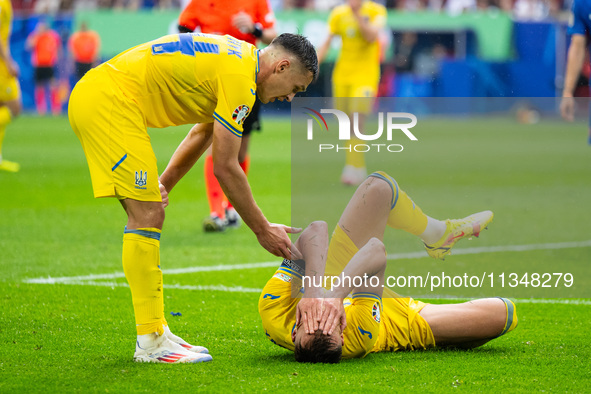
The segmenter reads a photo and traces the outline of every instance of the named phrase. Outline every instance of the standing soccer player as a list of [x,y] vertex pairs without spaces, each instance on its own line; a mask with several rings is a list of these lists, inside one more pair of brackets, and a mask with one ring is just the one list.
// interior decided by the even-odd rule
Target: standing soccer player
[[[202,33],[217,34],[222,35],[227,34],[254,45],[259,41],[267,45],[276,37],[275,18],[267,0],[227,0],[223,2],[206,2],[199,0],[193,0],[188,4],[179,17],[179,32],[193,32],[198,28]],[[210,215],[203,221],[203,227],[206,232],[215,232],[224,231],[226,227],[238,227],[240,223],[240,217],[224,194],[217,179],[214,174],[213,160],[209,149],[204,164],[204,172],[207,196],[210,207]],[[261,129],[259,116],[260,110],[260,102],[256,99],[249,114],[244,122],[241,145],[239,153],[239,164],[248,176],[250,160],[248,149],[251,131]]]
[[[263,50],[229,36],[218,36],[203,34],[178,34],[167,36],[132,48],[88,72],[75,87],[70,97],[69,118],[73,129],[81,141],[89,166],[95,197],[117,197],[128,216],[123,238],[123,268],[131,290],[137,329],[135,361],[167,363],[198,362],[211,360],[207,349],[189,344],[171,332],[164,317],[162,273],[160,266],[160,237],[169,193],[211,144],[215,173],[224,191],[244,221],[256,235],[260,244],[272,254],[286,258],[299,254],[286,233],[300,230],[269,222],[255,202],[247,179],[238,161],[244,120],[258,95],[262,102],[292,100],[296,93],[303,91],[317,77],[318,65],[315,49],[304,36],[283,33]],[[174,153],[166,169],[159,178],[156,160],[147,131],[148,127],[160,128],[185,124],[196,124]]]
[[[380,45],[378,40],[380,31],[385,25],[387,13],[386,8],[369,0],[348,0],[346,4],[334,8],[330,14],[328,21],[329,29],[329,35],[318,51],[319,63],[324,60],[334,37],[339,36],[342,41],[341,51],[335,65],[332,78],[333,88],[333,98],[376,98],[380,75]],[[364,156],[362,152],[355,152],[352,147],[361,141],[353,138],[346,153],[346,160],[341,179],[342,183],[349,185],[359,185],[367,176]],[[361,102],[357,100],[337,100],[337,107],[350,115],[354,112],[359,112],[359,129],[363,130],[363,116],[371,110],[372,103],[367,100]]]
[[12,8],[10,0],[0,0],[0,171],[18,172],[20,168],[19,164],[15,162],[4,160],[2,156],[2,147],[5,135],[5,131],[7,126],[15,117],[19,115],[22,109],[20,86],[18,81],[19,69],[17,64],[11,56],[9,39],[10,39],[12,20]]
[[[571,36],[571,42],[569,47],[562,99],[560,107],[562,117],[568,121],[574,121],[575,102],[573,97],[577,82],[583,66],[587,44],[587,38],[591,33],[591,1],[587,0],[574,0],[572,6],[572,13],[569,24],[568,32]],[[588,143],[591,144],[591,117],[590,119]]]

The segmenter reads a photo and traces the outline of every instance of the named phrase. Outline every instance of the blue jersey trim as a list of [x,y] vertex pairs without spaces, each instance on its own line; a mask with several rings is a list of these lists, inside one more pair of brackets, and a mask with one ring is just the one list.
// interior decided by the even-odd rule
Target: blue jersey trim
[[295,277],[301,279],[302,277],[303,276],[296,271],[284,266],[280,266],[277,271],[280,271],[285,273],[293,277]]
[[354,293],[352,296],[353,299],[360,298],[365,298],[374,299],[380,302],[381,303],[382,302],[381,297],[373,293],[365,292],[356,292],[358,293]]
[[399,188],[395,180],[388,176],[385,176],[379,173],[375,172],[369,175],[371,177],[375,177],[381,179],[385,181],[389,184],[391,188],[393,193],[393,197],[391,201],[391,210],[394,208],[397,202],[399,194]]
[[112,171],[113,171],[127,158],[127,154],[126,154],[112,167]]
[[193,40],[192,36],[183,34],[179,34],[180,51],[181,53],[186,55],[195,56],[195,50],[193,46]]
[[259,54],[260,52],[257,48],[256,53],[256,59],[255,76],[255,84],[257,83],[258,73],[260,71],[259,58]]
[[231,132],[235,135],[239,137],[242,137],[242,132],[236,129],[218,114],[214,111],[213,117],[217,120],[225,127]]
[[202,42],[194,42],[193,44],[193,48],[198,52],[202,53],[206,53],[219,54],[219,46],[218,44],[214,44]]

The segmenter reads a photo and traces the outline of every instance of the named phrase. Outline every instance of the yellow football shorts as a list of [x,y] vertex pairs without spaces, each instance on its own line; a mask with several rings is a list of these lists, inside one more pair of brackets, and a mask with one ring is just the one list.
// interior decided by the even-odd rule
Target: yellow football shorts
[[355,112],[366,114],[371,113],[377,92],[377,85],[365,84],[334,84],[333,86],[333,93],[335,108],[340,110],[348,114]]
[[20,99],[21,95],[20,85],[19,84],[18,79],[9,74],[8,70],[2,62],[0,65],[0,102],[7,102],[16,100]]
[[[382,321],[379,338],[372,351],[391,351],[427,348],[435,346],[435,340],[431,329],[426,321],[419,313],[426,304],[411,298],[404,298],[388,288],[384,288],[382,296]],[[326,275],[338,276],[358,250],[354,243],[342,229],[337,225],[331,237],[327,257]]]
[[138,105],[123,95],[116,85],[114,85],[107,73],[101,70],[91,70],[76,85],[70,96],[69,109],[70,124],[80,140],[88,162],[95,198],[106,197],[128,198],[141,201],[161,201],[161,196],[159,191],[157,161],[150,142],[145,118]]

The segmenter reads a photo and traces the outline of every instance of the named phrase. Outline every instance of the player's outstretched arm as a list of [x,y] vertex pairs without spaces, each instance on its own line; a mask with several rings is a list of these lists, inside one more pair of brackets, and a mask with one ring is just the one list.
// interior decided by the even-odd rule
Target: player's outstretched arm
[[568,55],[566,71],[564,83],[563,96],[560,107],[561,114],[564,119],[568,121],[574,121],[574,102],[573,97],[576,86],[584,61],[586,46],[586,36],[578,34],[573,34],[568,52]]
[[270,223],[254,200],[248,180],[238,161],[238,154],[241,143],[241,139],[229,131],[220,123],[216,120],[213,127],[212,153],[214,168],[214,173],[227,197],[248,227],[255,233],[259,242],[266,250],[275,255],[287,259],[301,259],[301,255],[297,248],[293,245],[287,234],[300,232],[302,230],[283,225]]
[[165,170],[161,175],[159,180],[168,194],[178,182],[193,166],[210,145],[212,140],[213,130],[213,123],[205,123],[203,124],[197,124],[193,126],[188,134],[176,150],[168,164]]

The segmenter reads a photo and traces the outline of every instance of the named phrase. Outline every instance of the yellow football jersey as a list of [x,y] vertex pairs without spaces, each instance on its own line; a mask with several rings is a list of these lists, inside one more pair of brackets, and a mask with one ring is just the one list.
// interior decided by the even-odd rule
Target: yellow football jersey
[[[16,100],[20,98],[20,86],[17,78],[10,74],[8,66],[4,61],[0,61],[0,102],[6,102]],[[0,0],[0,44],[6,49],[9,44],[9,40],[11,32],[12,17],[13,15],[11,2],[8,0]]]
[[[295,347],[291,338],[291,334],[295,326],[296,308],[301,296],[300,286],[296,283],[301,283],[301,274],[286,265],[282,264],[265,286],[259,300],[259,312],[262,319],[263,328],[268,339],[275,344],[293,351]],[[381,300],[377,295],[369,293],[354,293],[352,297],[344,300],[347,322],[347,326],[344,332],[344,343],[342,357],[346,359],[363,357],[372,351],[377,341],[380,330]]]
[[10,0],[0,0],[0,42],[5,48],[7,45],[11,30],[12,18],[12,6]]
[[237,136],[242,136],[242,125],[253,105],[256,95],[256,76],[258,69],[258,50],[254,46],[227,35],[221,36],[196,33],[163,36],[165,37],[131,48],[98,67],[98,71],[106,71],[112,81],[125,96],[135,101],[145,116],[147,126],[160,128],[176,125],[212,122],[214,118]]
[[[345,4],[335,7],[330,14],[328,21],[330,34],[341,36],[342,47],[333,72],[333,79],[335,84],[360,83],[377,84],[380,73],[380,49],[378,40],[368,43],[362,36],[350,6]],[[382,28],[386,22],[387,11],[382,5],[369,1],[364,1],[360,11],[362,17],[368,20],[373,25]]]

